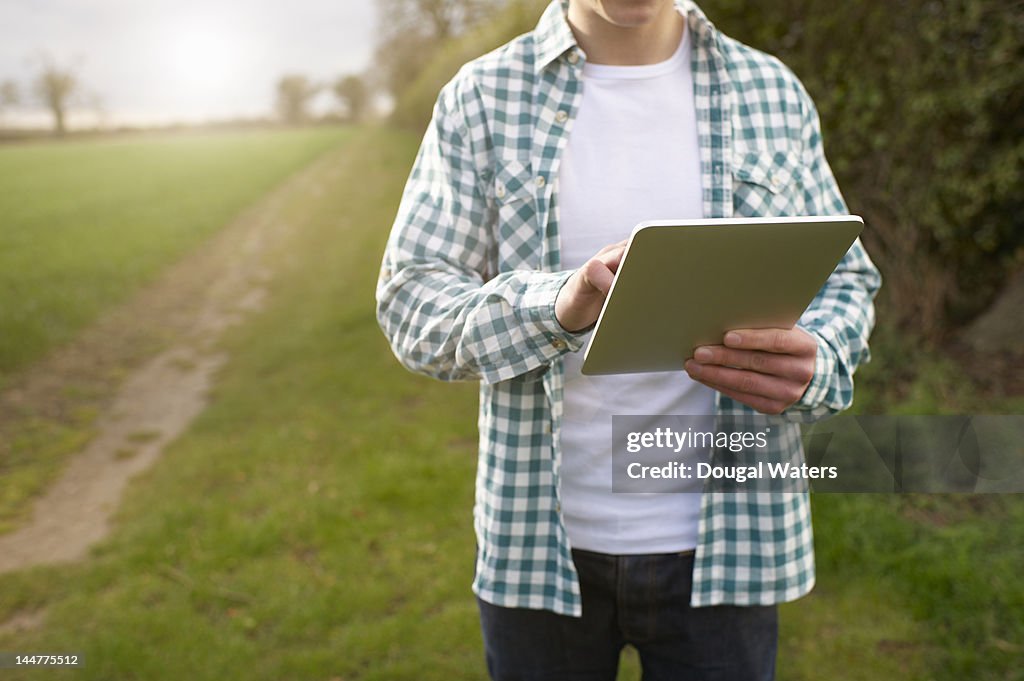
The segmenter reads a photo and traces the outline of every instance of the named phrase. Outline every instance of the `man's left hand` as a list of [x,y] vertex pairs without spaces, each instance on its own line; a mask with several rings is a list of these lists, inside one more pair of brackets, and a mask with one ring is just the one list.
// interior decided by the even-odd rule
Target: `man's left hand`
[[743,329],[726,332],[722,345],[701,346],[695,349],[693,357],[685,362],[685,369],[691,378],[763,413],[778,414],[794,404],[803,396],[813,376],[818,345],[812,335],[796,327],[792,329]]

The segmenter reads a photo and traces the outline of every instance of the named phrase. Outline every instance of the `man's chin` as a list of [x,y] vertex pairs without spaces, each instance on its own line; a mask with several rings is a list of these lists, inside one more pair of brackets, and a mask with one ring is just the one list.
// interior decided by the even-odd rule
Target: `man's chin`
[[643,26],[655,21],[661,16],[666,4],[665,0],[598,0],[599,12],[605,20],[618,27],[627,28]]

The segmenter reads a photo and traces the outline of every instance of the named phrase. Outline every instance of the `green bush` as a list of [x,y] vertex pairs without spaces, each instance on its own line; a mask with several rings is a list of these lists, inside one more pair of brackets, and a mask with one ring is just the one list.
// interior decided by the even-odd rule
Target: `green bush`
[[[865,242],[885,275],[881,318],[903,330],[937,340],[982,310],[1024,258],[1024,60],[1024,14],[1020,4],[996,0],[908,0],[901,2],[826,3],[804,0],[753,3],[748,0],[706,0],[701,3],[709,18],[727,34],[779,57],[802,79],[819,107],[828,154],[852,211],[866,218]],[[440,87],[467,61],[532,28],[547,2],[540,0],[514,0],[489,23],[447,44],[398,101],[392,120],[403,127],[423,130]]]
[[885,297],[887,316],[902,327],[934,338],[962,324],[986,305],[1019,262],[1024,245],[1024,174],[1024,15],[1020,4],[996,0],[907,0],[903,2],[824,3],[807,0],[753,4],[744,0],[705,0],[704,10],[726,33],[779,57],[798,74],[819,106],[827,152],[852,211],[864,215],[868,226],[864,239],[886,278]]

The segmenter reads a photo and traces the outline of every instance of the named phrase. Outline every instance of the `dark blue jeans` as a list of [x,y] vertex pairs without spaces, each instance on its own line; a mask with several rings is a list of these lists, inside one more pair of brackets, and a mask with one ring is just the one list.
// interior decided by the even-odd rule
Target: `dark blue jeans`
[[620,652],[626,643],[635,647],[639,654],[645,681],[770,681],[774,676],[777,641],[777,610],[775,606],[723,606],[691,608],[689,604],[692,583],[693,553],[614,556],[574,549],[573,556],[581,582],[583,613],[581,618],[558,615],[549,611],[500,607],[478,600],[488,668],[494,681],[608,681],[616,678]]

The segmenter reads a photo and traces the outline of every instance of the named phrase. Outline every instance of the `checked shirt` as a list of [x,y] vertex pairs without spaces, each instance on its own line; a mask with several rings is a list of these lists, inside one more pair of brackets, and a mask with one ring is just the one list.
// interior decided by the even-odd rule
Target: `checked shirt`
[[[441,92],[406,187],[384,256],[377,288],[377,318],[399,360],[409,369],[442,379],[480,381],[479,451],[474,510],[477,558],[473,589],[481,599],[500,606],[543,609],[578,617],[583,606],[559,503],[563,378],[562,355],[581,349],[582,336],[564,331],[553,314],[556,294],[571,273],[560,267],[557,198],[559,161],[581,99],[585,58],[565,20],[565,3],[556,0],[546,9],[535,30],[464,66]],[[847,214],[847,210],[823,153],[816,109],[797,78],[777,60],[722,35],[692,2],[677,2],[692,35],[692,58],[705,217]],[[794,599],[810,591],[814,582],[813,540],[807,492],[746,491],[704,494],[693,578],[692,605],[765,605]],[[873,298],[881,279],[859,242],[854,244],[798,323],[819,343],[814,376],[804,396],[787,412],[780,456],[801,456],[798,422],[824,417],[851,405],[855,367],[868,359],[868,338],[874,322]],[[717,413],[740,419],[754,412],[720,394],[716,398]]]

